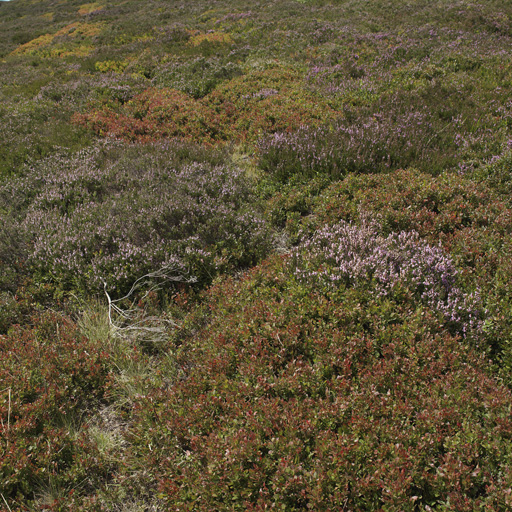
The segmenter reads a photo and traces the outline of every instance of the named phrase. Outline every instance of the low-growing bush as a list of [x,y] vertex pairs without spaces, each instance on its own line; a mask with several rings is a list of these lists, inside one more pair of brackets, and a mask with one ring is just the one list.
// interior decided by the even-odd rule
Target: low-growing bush
[[[86,56],[93,51],[93,47],[90,43],[91,38],[99,34],[103,28],[101,23],[86,23],[76,22],[62,28],[53,34],[45,34],[16,48],[12,54],[21,54],[38,55],[45,57],[82,56]],[[79,44],[83,42],[89,43],[85,45]]]
[[54,313],[45,313],[33,316],[30,327],[12,327],[7,335],[0,336],[0,378],[2,385],[0,396],[1,439],[0,444],[0,491],[4,503],[10,503],[13,510],[19,499],[25,504],[48,505],[59,495],[67,495],[72,489],[79,490],[97,486],[98,482],[109,477],[109,465],[99,457],[96,446],[88,440],[84,430],[87,418],[103,398],[108,372],[108,355],[102,351],[102,345],[83,338],[70,318]]
[[[341,220],[349,222],[359,222],[361,212],[368,212],[377,219],[385,236],[398,231],[417,231],[421,239],[434,246],[441,244],[445,252],[451,257],[459,272],[458,278],[467,290],[480,289],[483,308],[488,312],[482,327],[481,343],[492,352],[494,360],[503,368],[503,376],[509,383],[512,360],[512,348],[509,343],[511,331],[508,315],[502,313],[510,308],[506,305],[512,279],[510,234],[512,213],[506,197],[487,185],[487,180],[478,184],[466,176],[446,172],[436,178],[411,168],[381,175],[351,175],[339,182],[332,184],[309,200],[309,215],[302,218],[299,227],[288,225],[292,235],[301,228],[311,235],[317,230],[329,225],[335,225]],[[291,204],[292,211],[284,213],[290,217],[297,207]]]
[[76,124],[90,128],[103,137],[111,137],[133,142],[149,142],[165,138],[172,138],[212,144],[216,140],[222,138],[219,125],[215,121],[215,116],[211,110],[201,105],[191,97],[184,93],[173,89],[161,89],[151,88],[133,97],[128,102],[111,101],[90,112],[75,115],[73,119]]
[[269,69],[259,70],[251,70],[243,76],[236,77],[220,85],[200,102],[212,109],[218,117],[218,122],[225,128],[229,139],[254,144],[263,135],[278,132],[293,132],[303,125],[316,126],[339,117],[340,113],[331,108],[326,100],[314,92],[308,90],[304,87],[302,74],[294,69],[274,64]]
[[190,95],[196,99],[202,98],[211,92],[221,83],[243,74],[241,67],[237,64],[218,57],[214,57],[207,59],[203,57],[198,58],[185,62],[173,62],[161,66],[155,76],[153,81],[156,85],[175,89]]
[[[454,510],[507,507],[510,503],[508,492],[512,476],[507,463],[511,452],[509,410],[512,397],[508,389],[489,377],[486,358],[449,334],[434,311],[406,288],[399,293],[379,296],[378,286],[357,287],[342,284],[335,289],[319,290],[319,285],[296,278],[292,261],[284,256],[271,258],[239,279],[220,280],[207,294],[208,324],[181,340],[178,361],[182,378],[167,389],[156,389],[138,402],[129,436],[141,454],[140,465],[151,466],[166,506],[176,510],[265,510],[276,506],[290,510],[410,510],[447,507]],[[195,324],[201,326],[202,311]]]
[[19,228],[18,218],[11,213],[4,212],[0,218],[0,291],[6,291],[15,292],[26,272],[24,267],[28,254],[27,240],[24,233]]
[[485,183],[490,188],[494,190],[510,205],[510,200],[512,189],[512,151],[511,152],[509,147],[503,154],[495,156],[489,163],[470,174],[477,180]]
[[337,224],[327,226],[317,231],[311,238],[307,238],[292,251],[294,272],[298,278],[322,289],[333,289],[341,284],[352,286],[371,286],[379,296],[385,296],[393,292],[394,288],[406,289],[419,300],[440,313],[453,332],[465,335],[482,332],[482,313],[479,294],[467,295],[457,285],[457,272],[453,260],[438,247],[434,247],[421,240],[416,232],[392,233],[386,237],[380,235],[376,224],[363,217],[360,226],[342,221]]
[[[50,280],[65,288],[98,289],[104,280],[118,291],[126,290],[136,278],[161,267],[173,269],[178,273],[188,271],[205,285],[221,272],[230,271],[253,264],[266,253],[269,246],[267,230],[257,211],[250,184],[243,171],[230,165],[188,160],[183,143],[155,146],[152,151],[140,156],[137,148],[113,144],[82,151],[70,157],[55,157],[41,163],[26,176],[4,187],[13,192],[10,198],[21,197],[21,205],[27,212],[21,227],[30,239],[28,262],[43,280]],[[22,195],[19,190],[31,190],[30,196]]]
[[509,215],[507,207],[493,191],[484,184],[478,184],[462,175],[447,172],[435,177],[412,168],[387,173],[359,176],[351,175],[340,181],[333,183],[315,198],[311,211],[315,214],[314,223],[316,227],[337,222],[342,219],[347,220],[358,219],[360,211],[370,212],[377,217],[385,232],[414,230],[433,243],[446,242],[454,237],[459,231],[472,227],[477,229],[489,227],[492,221],[498,231],[504,233],[511,228],[506,221]]
[[415,165],[423,170],[438,172],[454,162],[453,145],[442,141],[449,146],[443,149],[444,154],[440,157],[441,148],[438,143],[437,129],[433,127],[430,118],[422,112],[411,111],[403,114],[388,112],[354,120],[341,121],[335,124],[316,128],[309,126],[303,126],[294,133],[276,133],[260,140],[258,144],[259,160],[261,166],[270,176],[279,181],[284,182],[290,179],[307,180],[313,177],[324,174],[334,179],[338,179],[349,173],[377,173]]
[[[364,173],[383,172],[399,168],[414,167],[435,176],[448,169],[464,168],[465,161],[486,162],[509,141],[510,100],[506,95],[491,99],[486,91],[491,88],[499,92],[509,84],[493,67],[474,79],[481,87],[469,81],[467,76],[456,73],[445,78],[441,84],[432,76],[425,77],[433,68],[442,70],[444,64],[435,62],[441,57],[408,62],[397,56],[398,48],[387,43],[379,58],[375,55],[344,55],[340,64],[321,64],[328,56],[318,57],[319,65],[313,65],[305,83],[311,83],[311,90],[323,93],[322,102],[335,95],[330,104],[339,110],[338,121],[319,127],[304,121],[304,126],[294,133],[277,133],[262,138],[258,144],[261,164],[276,180],[285,181],[291,178],[306,180],[318,174],[327,174],[336,180],[350,172]],[[362,52],[368,51],[367,45],[383,45],[389,35],[380,34],[359,40]],[[394,62],[391,71],[387,69],[386,58]],[[353,62],[352,71],[346,72],[349,60]],[[323,84],[319,90],[315,79]],[[413,48],[419,46],[417,41],[411,44]],[[361,78],[358,74],[369,75]]]
[[2,141],[0,148],[0,177],[3,181],[7,176],[18,175],[27,163],[43,158],[62,148],[78,149],[90,144],[91,138],[85,129],[69,123],[71,115],[64,106],[45,98],[36,104],[29,101],[20,101],[12,109],[0,109],[0,137]]
[[[207,78],[211,72],[219,83],[209,85],[200,81],[195,83],[195,90],[187,86],[188,72],[179,78],[184,82],[175,84],[177,89],[161,88],[150,88],[126,102],[110,101],[100,104],[91,104],[88,112],[76,113],[73,119],[77,124],[91,129],[101,136],[108,136],[130,141],[148,142],[164,138],[177,138],[210,145],[228,141],[255,143],[263,134],[296,130],[304,123],[315,126],[340,116],[320,96],[303,88],[300,73],[293,70],[276,68],[262,71],[252,71],[245,75],[239,76],[238,66],[226,65],[217,71],[214,64],[211,71],[207,67],[201,71]],[[212,90],[198,100],[194,98],[202,95],[202,86]],[[156,82],[167,81],[165,72]],[[196,73],[194,63],[191,63],[191,72]]]

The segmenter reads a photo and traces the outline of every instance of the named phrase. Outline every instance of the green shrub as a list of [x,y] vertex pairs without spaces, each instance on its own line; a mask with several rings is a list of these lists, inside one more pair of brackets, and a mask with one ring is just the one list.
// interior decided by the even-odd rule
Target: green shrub
[[[420,304],[405,288],[387,297],[379,297],[370,283],[367,289],[340,286],[335,292],[319,291],[318,286],[301,284],[293,276],[294,267],[286,257],[273,257],[239,279],[220,280],[207,294],[208,324],[181,341],[179,362],[184,379],[143,399],[135,413],[131,437],[153,470],[167,507],[200,510],[260,510],[274,506],[294,510],[335,510],[344,506],[356,510],[414,510],[417,506],[435,509],[450,505],[459,511],[477,507],[501,508],[510,501],[507,492],[511,476],[507,463],[510,452],[508,412],[512,398],[509,390],[489,376],[486,359],[448,334],[431,311]],[[204,312],[196,319],[199,326]]]
[[0,492],[5,500],[13,506],[20,498],[25,505],[40,500],[44,492],[51,491],[67,494],[71,489],[83,486],[97,485],[97,481],[107,477],[109,469],[108,464],[98,458],[95,446],[88,441],[82,430],[89,411],[102,399],[107,377],[108,355],[102,352],[102,346],[82,338],[70,319],[55,313],[46,313],[32,317],[31,327],[13,327],[6,336],[0,336],[0,374],[3,388],[0,392],[0,416],[2,424],[3,455],[0,459]]

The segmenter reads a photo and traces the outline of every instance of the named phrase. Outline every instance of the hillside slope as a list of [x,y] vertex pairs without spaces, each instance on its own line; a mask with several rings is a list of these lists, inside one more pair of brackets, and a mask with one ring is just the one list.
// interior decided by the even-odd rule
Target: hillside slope
[[113,511],[205,510],[499,511],[512,509],[512,333],[510,304],[512,276],[512,6],[502,2],[362,0],[174,1],[101,0],[85,4],[72,0],[15,0],[0,3],[0,484],[0,510]]

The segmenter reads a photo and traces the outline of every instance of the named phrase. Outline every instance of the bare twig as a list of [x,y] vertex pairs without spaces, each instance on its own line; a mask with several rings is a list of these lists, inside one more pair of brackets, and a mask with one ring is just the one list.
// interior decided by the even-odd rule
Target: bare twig
[[6,500],[3,494],[0,494],[0,495],[2,498],[9,511],[10,512],[12,512],[12,510]]
[[8,391],[8,415],[7,428],[7,432],[9,432],[10,426],[11,407],[11,388],[9,388]]
[[[131,298],[137,290],[149,284],[148,288],[140,300],[144,300],[152,292],[159,291],[165,282],[171,282],[192,283],[196,282],[196,277],[187,277],[177,269],[168,267],[164,267],[156,271],[149,273],[137,279],[133,284],[129,292],[124,296],[118,299],[113,300],[107,290],[107,283],[103,279],[104,290],[108,303],[108,319],[114,335],[122,338],[133,332],[144,333],[150,337],[152,341],[158,341],[165,337],[166,327],[170,326],[177,327],[177,324],[171,320],[155,316],[144,316],[140,317],[140,309],[135,308],[133,304],[126,308],[121,307],[121,303]],[[137,321],[137,316],[141,319]]]

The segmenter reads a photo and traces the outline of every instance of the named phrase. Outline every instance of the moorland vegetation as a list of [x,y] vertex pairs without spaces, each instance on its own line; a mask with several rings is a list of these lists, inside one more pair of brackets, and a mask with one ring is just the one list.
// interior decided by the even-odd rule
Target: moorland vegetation
[[495,0],[279,0],[151,1],[125,0],[15,0],[0,3],[0,484],[0,511],[97,511],[504,511],[512,509],[512,4]]

